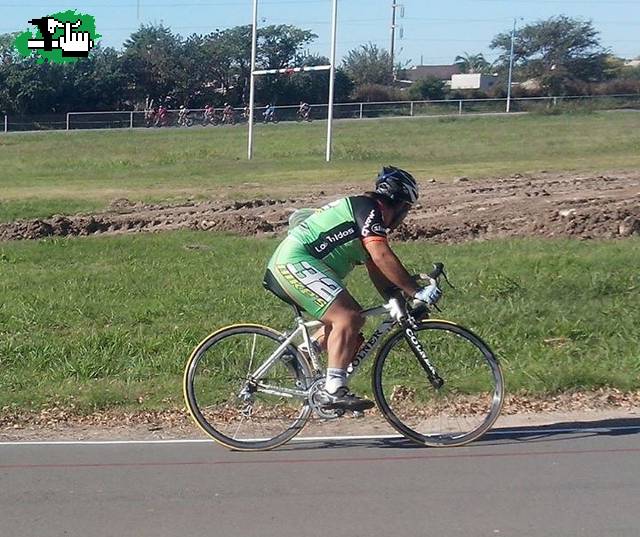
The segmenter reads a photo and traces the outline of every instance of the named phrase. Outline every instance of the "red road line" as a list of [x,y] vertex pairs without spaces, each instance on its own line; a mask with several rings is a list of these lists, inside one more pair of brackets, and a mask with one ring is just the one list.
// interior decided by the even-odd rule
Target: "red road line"
[[388,457],[379,456],[373,457],[330,458],[312,459],[247,459],[212,461],[143,462],[135,463],[70,463],[48,464],[0,464],[0,470],[30,469],[111,468],[144,467],[189,466],[205,466],[245,464],[289,464],[336,463],[388,462],[419,460],[493,458],[562,455],[603,454],[620,453],[635,453],[640,452],[640,448],[622,448],[616,449],[565,450],[516,452],[504,453],[464,453],[441,455],[412,455]]

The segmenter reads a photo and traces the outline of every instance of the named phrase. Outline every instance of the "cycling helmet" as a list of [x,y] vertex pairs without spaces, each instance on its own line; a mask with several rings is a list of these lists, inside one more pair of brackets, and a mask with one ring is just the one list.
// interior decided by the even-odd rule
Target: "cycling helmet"
[[376,187],[375,192],[389,199],[394,203],[405,203],[412,204],[416,202],[419,196],[417,183],[411,174],[401,169],[391,166],[385,166],[379,173],[376,182]]

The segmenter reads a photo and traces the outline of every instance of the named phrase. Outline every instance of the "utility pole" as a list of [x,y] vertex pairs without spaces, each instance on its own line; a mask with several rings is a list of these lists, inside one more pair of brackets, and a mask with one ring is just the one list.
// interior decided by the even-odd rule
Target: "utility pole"
[[512,29],[511,40],[510,56],[509,67],[507,97],[506,112],[509,114],[511,106],[511,99],[512,77],[513,72],[514,52],[514,45],[515,39],[517,18],[514,18],[513,31]]
[[390,57],[391,61],[391,71],[395,81],[394,61],[395,49],[395,41],[396,19],[396,9],[403,6],[400,4],[396,3],[396,1],[392,0],[392,9],[391,32]]

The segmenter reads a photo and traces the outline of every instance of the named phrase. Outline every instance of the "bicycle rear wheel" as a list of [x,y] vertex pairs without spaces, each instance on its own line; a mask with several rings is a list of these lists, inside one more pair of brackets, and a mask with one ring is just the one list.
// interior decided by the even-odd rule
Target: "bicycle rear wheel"
[[395,429],[408,438],[423,445],[437,447],[458,446],[466,444],[478,438],[490,428],[498,417],[502,407],[504,394],[504,381],[499,362],[487,345],[478,337],[463,327],[446,321],[424,320],[414,332],[427,354],[429,360],[445,383],[438,389],[434,388],[405,338],[402,330],[393,334],[380,351],[373,369],[373,387],[376,401],[386,419]]
[[311,412],[306,396],[307,385],[312,377],[307,361],[294,346],[288,347],[283,355],[277,359],[261,379],[254,381],[248,377],[275,352],[284,340],[279,333],[268,328],[255,325],[235,325],[216,332],[205,339],[193,352],[187,364],[184,379],[184,393],[187,406],[192,416],[203,430],[217,441],[229,448],[247,451],[272,449],[287,442],[302,429]]

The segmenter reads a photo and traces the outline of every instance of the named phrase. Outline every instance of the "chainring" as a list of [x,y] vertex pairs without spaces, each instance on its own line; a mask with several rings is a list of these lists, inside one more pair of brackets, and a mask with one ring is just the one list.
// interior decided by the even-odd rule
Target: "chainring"
[[308,394],[308,398],[309,404],[315,415],[322,419],[336,419],[341,417],[345,414],[345,410],[341,409],[330,409],[332,410],[322,409],[316,398],[317,393],[323,389],[325,384],[325,378],[321,377],[314,382],[309,389]]

